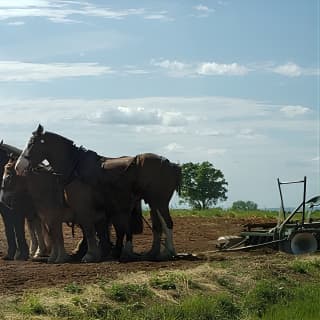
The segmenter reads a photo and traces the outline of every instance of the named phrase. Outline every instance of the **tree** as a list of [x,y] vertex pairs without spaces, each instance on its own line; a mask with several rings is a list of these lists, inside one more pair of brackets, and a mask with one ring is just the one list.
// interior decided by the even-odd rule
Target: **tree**
[[196,209],[206,209],[211,207],[216,204],[218,200],[223,201],[227,199],[226,195],[227,191],[226,186],[228,185],[224,178],[223,173],[219,169],[215,169],[212,164],[208,162],[196,163],[189,162],[182,165],[182,171],[183,179],[181,193],[182,202],[187,203],[192,207]]
[[258,206],[257,204],[251,201],[242,201],[241,200],[233,202],[232,207],[233,210],[243,210],[248,211],[257,210]]

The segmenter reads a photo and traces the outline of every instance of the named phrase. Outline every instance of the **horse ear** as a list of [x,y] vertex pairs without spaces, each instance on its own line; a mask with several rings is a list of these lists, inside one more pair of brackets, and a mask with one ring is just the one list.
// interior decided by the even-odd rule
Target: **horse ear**
[[3,145],[3,138],[0,143],[0,145]]
[[40,124],[39,124],[35,132],[33,133],[37,135],[42,135],[44,131],[44,129],[42,125]]

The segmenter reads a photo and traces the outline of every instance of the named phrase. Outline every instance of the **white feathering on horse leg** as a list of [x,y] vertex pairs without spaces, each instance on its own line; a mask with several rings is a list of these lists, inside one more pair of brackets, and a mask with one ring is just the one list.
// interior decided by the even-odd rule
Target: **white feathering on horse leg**
[[168,249],[172,255],[172,256],[176,256],[176,252],[173,244],[173,230],[168,228],[167,229],[167,236],[165,240],[165,245]]
[[157,210],[157,213],[162,226],[162,228],[166,236],[165,243],[165,248],[168,252],[170,255],[175,256],[176,254],[176,252],[173,243],[173,234],[172,229],[169,229],[166,224],[159,210]]
[[153,240],[151,249],[147,254],[147,255],[152,256],[156,256],[160,254],[161,242],[161,234],[155,230],[152,230],[153,234]]

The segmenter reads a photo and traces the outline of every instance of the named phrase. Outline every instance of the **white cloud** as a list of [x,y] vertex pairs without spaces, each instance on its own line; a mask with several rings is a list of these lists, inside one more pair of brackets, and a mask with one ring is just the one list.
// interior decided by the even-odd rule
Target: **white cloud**
[[91,76],[98,76],[111,73],[113,72],[110,67],[100,65],[96,63],[49,63],[45,64],[39,63],[33,63],[17,61],[0,61],[0,81],[46,81],[54,79],[70,77]]
[[197,71],[199,75],[244,75],[246,74],[250,71],[247,67],[240,65],[236,63],[226,64],[220,64],[213,62],[206,62],[200,64]]
[[182,152],[184,151],[184,147],[181,145],[177,143],[173,142],[174,143],[171,143],[165,146],[164,149],[170,152]]
[[293,63],[289,63],[282,65],[278,66],[273,69],[274,72],[279,74],[291,77],[297,77],[301,75],[302,73],[302,68],[297,65]]
[[320,70],[316,68],[304,68],[290,62],[286,64],[277,66],[273,62],[257,63],[251,63],[247,65],[243,65],[236,62],[228,63],[218,63],[214,61],[198,62],[192,62],[188,63],[177,60],[163,59],[155,60],[157,59],[151,59],[151,65],[158,67],[163,70],[166,71],[167,75],[174,77],[179,77],[214,76],[228,75],[233,76],[241,76],[246,75],[250,72],[271,72],[290,77],[309,76],[320,75]]
[[286,115],[288,117],[294,117],[298,116],[303,115],[310,111],[310,109],[309,108],[297,105],[298,106],[285,106],[280,109],[280,111]]
[[320,75],[320,70],[316,68],[305,68],[298,65],[292,62],[288,62],[288,63],[271,68],[271,71],[278,74],[285,76],[292,77],[297,77],[305,75],[308,76],[316,75]]
[[151,135],[165,135],[180,134],[184,135],[188,133],[187,132],[186,128],[181,126],[175,127],[170,127],[161,125],[143,126],[137,125],[139,126],[135,126],[134,131],[138,133],[141,133]]
[[77,19],[82,16],[93,17],[97,17],[109,19],[123,19],[130,16],[140,16],[147,19],[166,19],[166,12],[162,11],[149,13],[145,8],[137,8],[121,9],[115,10],[107,7],[97,6],[88,2],[56,0],[47,1],[43,0],[17,0],[13,1],[3,0],[0,4],[0,20],[29,17],[42,17],[56,23],[67,22],[79,22]]
[[225,64],[221,64],[214,62],[205,62],[189,64],[176,60],[170,60],[166,59],[164,60],[152,60],[151,63],[153,65],[159,67],[168,72],[168,75],[176,77],[191,76],[201,76],[224,75],[236,75],[234,76],[244,75],[248,73],[249,69],[246,67],[237,63]]
[[192,69],[192,65],[184,63],[180,61],[174,60],[170,60],[167,59],[158,61],[152,59],[151,64],[157,67],[159,67],[167,71],[169,76],[177,77],[181,77],[189,75],[191,75],[195,72]]
[[[142,107],[126,107],[121,106],[117,107],[105,107],[102,111],[98,111],[93,114],[91,114],[86,118],[93,122],[111,124],[134,125],[146,125],[150,126],[156,125],[160,125],[168,127],[173,126],[171,127],[181,126],[187,123],[188,120],[179,112],[162,111],[155,109],[146,109]],[[138,131],[142,131],[141,127]]]
[[8,0],[1,0],[0,4],[0,8],[17,8],[26,7],[24,8],[33,7],[47,7],[52,5],[52,1],[40,0],[14,0],[16,1]]
[[161,124],[161,117],[158,112],[159,111],[153,110],[150,111],[143,108],[133,108],[118,106],[120,107],[116,107],[106,108],[102,111],[98,111],[93,114],[88,116],[88,119],[93,122],[112,124],[138,125],[146,124],[150,125]]
[[126,65],[128,66],[124,66],[123,71],[125,74],[140,75],[149,74],[150,72],[151,71],[132,65]]
[[8,22],[8,25],[13,26],[21,26],[25,24],[25,22],[21,21],[15,21],[11,22]]
[[152,13],[144,15],[144,18],[148,20],[158,20],[169,21],[173,21],[174,19],[169,16],[167,11],[159,11],[161,12],[153,13]]
[[215,10],[208,7],[208,6],[201,4],[198,5],[193,7],[193,9],[197,11],[199,13],[195,16],[197,17],[202,18],[208,17],[210,13],[215,12]]
[[207,129],[203,130],[197,130],[195,133],[201,136],[219,136],[223,134],[220,131],[209,129],[210,130]]

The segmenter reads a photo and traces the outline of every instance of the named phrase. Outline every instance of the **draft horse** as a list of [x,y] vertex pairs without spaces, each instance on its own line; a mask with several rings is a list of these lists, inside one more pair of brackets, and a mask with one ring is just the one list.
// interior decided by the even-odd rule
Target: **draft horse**
[[3,176],[5,166],[11,156],[18,157],[22,151],[10,145],[4,144],[2,140],[0,143],[0,182],[1,186],[0,199],[0,210],[4,224],[8,247],[7,253],[4,257],[5,260],[10,260],[14,259],[19,260],[26,260],[29,256],[29,248],[26,242],[25,235],[25,220],[27,221],[27,225],[31,240],[30,247],[30,256],[35,257],[46,255],[47,251],[47,247],[45,241],[45,237],[40,220],[35,209],[31,198],[25,193],[20,193],[13,197],[10,195],[4,196],[4,184],[6,180]]
[[165,231],[166,237],[165,247],[166,251],[165,258],[169,258],[175,255],[172,234],[173,225],[168,206],[174,190],[179,190],[181,182],[181,170],[179,166],[159,156],[152,154],[144,154],[133,157],[125,157],[114,159],[106,158],[99,156],[95,152],[76,147],[71,140],[51,132],[45,132],[40,124],[29,140],[27,145],[17,161],[16,168],[17,172],[21,174],[30,167],[34,167],[39,163],[46,159],[56,171],[62,174],[67,184],[77,178],[86,183],[99,189],[107,190],[106,195],[113,210],[119,211],[117,215],[111,215],[118,218],[114,224],[119,240],[126,232],[127,240],[127,249],[132,247],[132,235],[129,229],[127,215],[132,209],[137,200],[144,199],[150,206],[153,225],[153,243],[150,255],[161,259],[160,248],[161,233]]

